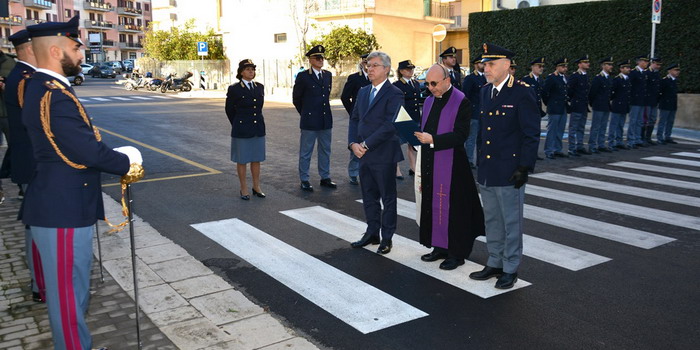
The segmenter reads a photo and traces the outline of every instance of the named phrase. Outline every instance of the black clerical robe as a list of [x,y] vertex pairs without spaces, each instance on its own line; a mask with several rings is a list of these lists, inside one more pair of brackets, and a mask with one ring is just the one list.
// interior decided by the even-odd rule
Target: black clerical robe
[[[469,100],[465,98],[460,102],[455,121],[453,131],[437,135],[438,126],[441,112],[455,89],[451,88],[440,98],[435,98],[422,131],[432,134],[433,138],[434,149],[427,145],[420,146],[421,156],[421,188],[420,243],[428,247],[433,247],[433,180],[433,172],[451,172],[449,203],[448,243],[446,248],[449,255],[458,258],[467,258],[471,252],[475,238],[485,233],[483,211],[465,150],[464,143],[468,135],[471,117],[471,106]],[[452,169],[435,168],[435,152],[453,148]]]

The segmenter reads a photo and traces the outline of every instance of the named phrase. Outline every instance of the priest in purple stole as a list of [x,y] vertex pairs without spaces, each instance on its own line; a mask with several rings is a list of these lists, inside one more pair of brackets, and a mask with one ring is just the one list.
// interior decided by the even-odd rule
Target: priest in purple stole
[[463,145],[469,133],[471,117],[471,104],[462,92],[452,87],[447,69],[436,63],[429,70],[425,79],[432,96],[425,101],[421,126],[423,131],[414,133],[421,143],[421,162],[422,190],[420,228],[420,243],[435,249],[430,253],[422,256],[421,260],[430,262],[445,258],[439,269],[452,270],[463,264],[471,252],[475,238],[485,233],[483,212],[467,156]]

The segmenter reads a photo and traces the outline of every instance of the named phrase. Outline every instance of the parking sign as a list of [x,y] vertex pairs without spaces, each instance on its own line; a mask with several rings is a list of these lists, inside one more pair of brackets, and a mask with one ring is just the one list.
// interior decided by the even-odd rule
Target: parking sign
[[207,56],[208,54],[208,43],[206,42],[197,42],[197,49],[198,55],[203,56]]
[[662,4],[661,0],[653,0],[652,7],[652,23],[659,24],[660,24],[661,18],[661,14]]

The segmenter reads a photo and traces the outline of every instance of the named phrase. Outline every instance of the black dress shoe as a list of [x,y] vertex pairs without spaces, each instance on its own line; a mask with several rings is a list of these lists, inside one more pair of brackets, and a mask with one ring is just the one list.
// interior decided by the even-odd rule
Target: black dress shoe
[[332,182],[330,178],[326,178],[328,179],[323,179],[320,181],[320,185],[323,187],[333,188],[333,189],[337,188],[337,187],[336,183]]
[[538,154],[537,159],[538,160],[544,160],[544,158],[539,156]]
[[409,169],[409,176],[414,176],[415,174],[415,172],[414,171]]
[[349,184],[354,185],[359,185],[359,180],[358,182],[357,176],[350,176]]
[[377,253],[380,254],[388,254],[391,250],[392,246],[392,242],[389,238],[389,240],[382,240],[377,250]]
[[362,238],[358,241],[350,243],[353,248],[359,248],[364,247],[370,244],[374,244],[375,245],[380,243],[380,240],[378,236],[367,233],[365,233]]
[[653,146],[658,145],[658,143],[652,140],[648,140],[646,141],[649,145]]
[[589,152],[591,154],[597,154],[601,152],[597,149],[593,148],[594,149],[590,149]]
[[602,147],[598,149],[599,152],[603,152],[608,153],[612,152],[612,149],[606,147]]
[[576,152],[581,155],[591,155],[592,153],[585,149],[578,149]]
[[439,266],[440,269],[445,270],[453,270],[462,265],[465,263],[464,259],[461,259],[453,257],[448,257],[447,259],[442,262]]
[[32,292],[32,299],[34,302],[43,303],[46,301],[42,298],[40,293],[36,292]]
[[421,261],[432,262],[441,259],[446,259],[448,256],[448,254],[444,252],[436,251],[435,248],[432,252],[421,256]]
[[302,181],[301,184],[301,189],[305,191],[313,191],[313,187],[312,186],[309,182],[310,181]]
[[546,157],[547,159],[551,159],[551,160],[555,159],[555,156],[552,154],[547,154]]
[[495,285],[495,288],[500,289],[508,289],[512,288],[517,280],[517,273],[503,273],[498,279]]
[[487,280],[493,277],[500,277],[503,273],[502,268],[495,268],[487,266],[485,266],[483,270],[478,272],[474,272],[469,275],[470,278],[476,280]]
[[256,191],[253,187],[252,191],[253,195],[260,198],[264,198],[267,196],[262,192],[260,192]]
[[404,180],[404,176],[400,175],[397,175],[396,178],[398,180]]
[[577,157],[579,157],[582,156],[575,151],[569,151],[568,154],[570,156]]
[[562,152],[554,152],[553,156],[554,155],[556,157],[568,158],[569,156],[566,154]]
[[665,143],[670,144],[677,144],[679,143],[671,139],[667,139],[669,140],[665,140]]
[[239,190],[240,196],[240,198],[243,200],[250,200],[250,195],[243,195],[241,190],[240,192]]

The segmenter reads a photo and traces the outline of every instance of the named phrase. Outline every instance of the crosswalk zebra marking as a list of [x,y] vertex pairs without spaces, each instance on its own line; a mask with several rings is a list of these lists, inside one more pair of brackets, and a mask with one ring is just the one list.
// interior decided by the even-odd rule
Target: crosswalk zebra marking
[[[513,288],[508,290],[502,290],[494,288],[495,280],[483,281],[472,280],[467,277],[469,273],[482,270],[483,266],[468,260],[456,271],[450,271],[440,270],[436,263],[427,263],[420,260],[420,256],[430,251],[413,240],[395,234],[392,239],[393,249],[389,254],[382,256],[468,292],[483,298],[488,298],[531,285],[529,282],[519,279]],[[349,242],[353,242],[359,239],[365,231],[366,224],[361,221],[319,206],[283,211],[281,213],[324,232]],[[365,248],[372,251],[376,250],[376,246],[369,246]]]
[[645,160],[668,163],[682,165],[697,167],[700,167],[700,161],[688,160],[675,158],[655,156],[651,156],[653,157],[646,157],[641,159]]
[[620,162],[610,163],[609,165],[628,168],[667,174],[696,178],[700,178],[700,171],[696,171],[676,168],[672,168],[664,166],[659,166],[647,164],[632,162],[622,161]]
[[526,194],[569,203],[592,208],[616,213],[686,228],[696,230],[700,230],[700,218],[693,216],[675,213],[667,211],[630,204],[624,203],[617,201],[600,198],[532,185],[527,185],[526,190]]
[[574,168],[569,170],[611,177],[614,177],[631,180],[668,186],[694,190],[700,190],[700,186],[699,183],[672,179],[663,178],[656,176],[652,176],[632,173],[596,167],[584,166],[585,167]]
[[151,100],[154,98],[149,97],[139,96],[130,96],[135,99],[146,100]]
[[93,100],[100,101],[109,101],[109,99],[100,97],[92,97]]
[[[523,255],[555,265],[572,271],[576,271],[602,263],[609,261],[609,258],[592,253],[528,235],[524,233],[523,238]],[[413,202],[398,198],[397,201],[397,214],[415,221],[416,216],[416,204]],[[476,239],[482,242],[486,242],[485,237],[481,236]],[[357,202],[362,202],[362,200],[357,200]]]
[[172,99],[172,97],[159,95],[154,95],[150,97],[152,97],[162,99]]
[[688,157],[695,158],[700,158],[700,153],[688,152],[679,152],[675,153],[672,153],[672,155]]
[[132,99],[128,98],[122,97],[113,96],[112,99],[120,100],[125,101],[129,101]]
[[428,314],[390,295],[291,246],[238,219],[228,219],[191,225],[197,230],[225,248],[331,314],[364,334],[376,331],[427,316]]
[[691,196],[683,195],[648,189],[588,179],[560,174],[550,173],[541,173],[532,175],[530,177],[571,185],[618,193],[661,201],[697,207],[700,207],[700,198]]

